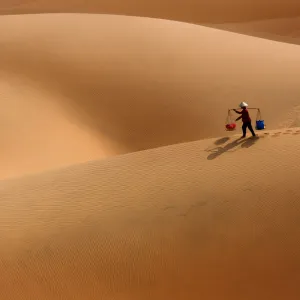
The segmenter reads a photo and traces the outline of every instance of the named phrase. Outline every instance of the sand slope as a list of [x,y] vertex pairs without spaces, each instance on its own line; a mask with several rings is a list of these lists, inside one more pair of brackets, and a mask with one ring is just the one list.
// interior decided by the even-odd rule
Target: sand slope
[[[1,16],[0,23],[1,100],[5,108],[2,112],[2,136],[4,140],[2,150],[6,154],[1,158],[11,170],[18,170],[11,175],[47,169],[49,165],[60,166],[64,160],[67,164],[176,143],[224,135],[224,125],[228,107],[234,107],[241,101],[247,101],[252,106],[261,108],[268,128],[299,126],[300,87],[298,80],[300,76],[300,54],[297,46],[274,42],[184,23],[149,19],[114,16],[80,15],[62,15]],[[34,168],[20,164],[20,160],[14,160],[18,156],[40,164]],[[44,156],[37,162],[38,153]],[[65,158],[72,152],[74,157]],[[16,133],[13,139],[12,130]]]
[[[46,0],[10,1],[4,0],[0,5],[0,14],[56,13],[91,13],[124,15],[157,18],[206,25],[213,27],[221,28],[235,32],[239,32],[264,38],[292,43],[299,43],[299,41],[290,37],[291,24],[295,25],[295,19],[299,18],[300,6],[299,2],[295,0],[284,1],[284,6],[280,0],[273,1],[269,0],[259,1],[242,0],[244,1],[228,0],[224,1],[218,0],[188,0],[184,2],[166,0],[162,1],[140,1],[130,0],[122,1],[118,0],[102,1],[89,0],[85,1],[80,0],[62,1],[55,0],[51,1]],[[288,34],[281,34],[284,32]]]
[[[299,46],[184,23],[152,19],[106,15],[46,14],[0,16],[0,131],[1,135],[0,186],[0,299],[15,300],[101,299],[106,300],[175,299],[242,300],[298,300],[300,273],[299,190],[300,128],[280,129],[300,126],[300,57]],[[80,12],[136,15],[216,25],[227,23],[223,29],[270,38],[270,33],[286,39],[296,28],[290,21],[299,15],[298,1],[233,1],[109,1],[1,1],[0,14],[63,12]],[[224,124],[227,108],[236,106],[241,100],[261,108],[268,128],[277,130],[260,133],[260,139],[237,140],[237,136],[225,137]],[[272,18],[287,18],[279,28]],[[203,140],[166,146],[199,139]]]
[[35,90],[33,85],[23,79],[19,80],[18,75],[9,76],[3,72],[0,76],[0,99],[1,106],[0,113],[1,159],[0,178],[16,176],[23,174],[34,172],[75,163],[87,161],[91,159],[103,158],[107,155],[103,150],[102,144],[98,137],[67,119],[58,106],[53,103],[53,96],[49,96],[45,90]]
[[298,132],[270,132],[269,136],[254,141],[250,139],[241,143],[234,137],[227,142],[223,139],[202,141],[166,147],[127,155],[99,162],[92,162],[53,172],[0,183],[1,224],[0,229],[0,255],[1,259],[0,294],[3,299],[145,299],[224,299],[298,299],[300,272],[299,225],[300,193],[298,188],[299,168],[296,163],[299,159],[300,136]]
[[216,23],[249,21],[263,19],[281,18],[286,17],[286,18],[299,16],[300,3],[296,0],[286,0],[283,5],[282,0],[244,0],[240,1],[232,0],[189,0],[183,1],[173,0],[155,1],[145,0],[140,1],[130,0],[111,0],[107,1],[85,0],[70,0],[66,1],[52,0],[53,1],[45,0],[3,0],[0,5],[0,14],[41,13],[57,12],[60,13],[70,12],[74,13],[98,13],[139,16],[159,18],[195,23],[211,22]]
[[210,27],[222,29],[228,31],[236,32],[258,37],[265,38],[278,41],[295,44],[300,44],[300,17],[294,18],[284,18],[270,19],[254,21],[238,23],[206,24]]
[[211,27],[215,27],[269,39],[298,44],[300,41],[290,36],[291,31],[295,30],[295,25],[299,27],[300,4],[297,0],[291,0],[285,1],[283,5],[281,0],[267,0],[261,1],[257,0],[253,1],[247,0],[238,1],[234,0],[203,0],[169,1],[171,0],[158,1],[112,0],[108,1],[82,0],[63,1],[54,0],[50,1],[46,0],[9,1],[5,0],[0,5],[0,14],[56,13],[90,13],[126,15],[147,17],[179,21],[198,24],[207,25]]

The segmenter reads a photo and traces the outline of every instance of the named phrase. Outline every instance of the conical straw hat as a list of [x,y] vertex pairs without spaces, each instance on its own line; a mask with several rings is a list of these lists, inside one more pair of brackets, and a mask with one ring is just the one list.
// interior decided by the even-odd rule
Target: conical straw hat
[[248,107],[248,104],[245,102],[242,102],[238,105],[242,108],[243,107]]

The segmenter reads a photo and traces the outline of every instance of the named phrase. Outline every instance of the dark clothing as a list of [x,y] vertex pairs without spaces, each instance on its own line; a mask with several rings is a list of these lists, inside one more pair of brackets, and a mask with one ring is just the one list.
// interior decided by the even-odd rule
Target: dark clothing
[[243,132],[243,137],[246,137],[246,129],[248,128],[254,137],[255,136],[256,136],[254,131],[252,127],[251,121],[249,122],[243,122],[242,128]]
[[235,112],[242,115],[241,118],[242,116],[242,122],[245,123],[251,123],[251,119],[249,115],[249,113],[247,109],[243,109],[241,112],[237,111]]
[[256,136],[256,135],[252,127],[251,120],[248,110],[245,108],[246,109],[242,109],[242,111],[238,112],[240,111],[235,110],[235,112],[241,115],[237,120],[242,119],[243,124],[242,127],[243,133],[243,137],[246,137],[246,132],[247,128],[249,129],[252,135],[252,136]]

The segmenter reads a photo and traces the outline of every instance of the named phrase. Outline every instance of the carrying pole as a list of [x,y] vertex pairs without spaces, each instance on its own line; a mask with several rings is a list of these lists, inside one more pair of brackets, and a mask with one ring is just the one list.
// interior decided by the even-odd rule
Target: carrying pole
[[[236,108],[234,109],[232,108],[227,110],[237,110],[242,108]],[[249,109],[254,109],[259,110],[259,108],[246,108]]]

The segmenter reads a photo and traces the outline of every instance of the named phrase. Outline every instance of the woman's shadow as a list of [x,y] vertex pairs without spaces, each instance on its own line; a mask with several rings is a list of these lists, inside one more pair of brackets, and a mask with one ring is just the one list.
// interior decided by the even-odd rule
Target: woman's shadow
[[[207,151],[212,152],[207,158],[208,160],[212,160],[227,152],[232,152],[237,150],[236,147],[240,145],[243,148],[248,148],[255,144],[255,143],[258,139],[258,137],[252,137],[248,138],[239,138],[227,144],[223,147],[217,147]],[[216,144],[220,144],[217,140]]]

